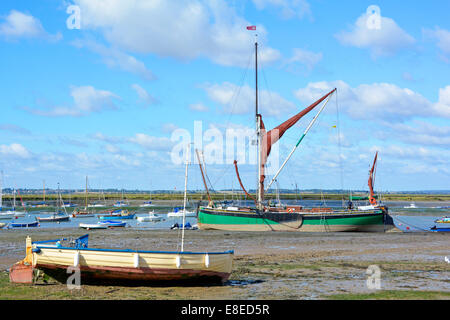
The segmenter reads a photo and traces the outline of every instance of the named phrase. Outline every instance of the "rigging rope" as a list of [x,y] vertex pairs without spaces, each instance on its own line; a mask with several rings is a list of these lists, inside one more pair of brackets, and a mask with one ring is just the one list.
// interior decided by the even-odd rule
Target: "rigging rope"
[[398,216],[392,216],[394,220],[395,219],[404,224],[408,226],[411,226],[419,230],[420,230],[428,232],[429,230],[421,228],[422,227],[418,227],[409,223],[407,223],[399,219],[398,220]]
[[336,89],[336,109],[338,138],[338,151],[340,170],[340,174],[341,192],[342,206],[344,206],[344,192],[343,194],[344,188],[343,168],[342,159],[341,137],[340,126],[339,112],[338,99],[338,92]]

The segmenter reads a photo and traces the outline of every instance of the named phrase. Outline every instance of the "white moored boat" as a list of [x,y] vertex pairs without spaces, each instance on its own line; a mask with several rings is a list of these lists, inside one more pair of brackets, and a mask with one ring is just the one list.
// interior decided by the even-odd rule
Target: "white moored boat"
[[162,221],[162,216],[159,215],[154,213],[154,211],[152,211],[147,214],[149,215],[142,216],[138,216],[137,219],[140,222],[155,222]]
[[194,211],[185,210],[181,208],[175,208],[174,211],[168,213],[167,216],[170,217],[183,217],[184,214],[187,217],[196,217],[196,212]]

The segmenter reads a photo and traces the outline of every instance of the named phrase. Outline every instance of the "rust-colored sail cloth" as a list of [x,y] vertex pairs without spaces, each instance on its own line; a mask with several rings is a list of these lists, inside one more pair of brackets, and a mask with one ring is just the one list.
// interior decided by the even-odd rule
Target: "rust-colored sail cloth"
[[369,199],[370,203],[374,205],[376,204],[376,199],[374,198],[373,181],[373,176],[377,159],[378,152],[377,150],[374,160],[373,165],[370,171],[369,177],[368,184],[370,190],[370,194]]
[[312,110],[330,95],[337,89],[334,89],[328,93],[318,100],[297,114],[273,129],[268,132],[266,132],[264,124],[260,115],[258,115],[260,120],[261,136],[262,140],[261,147],[261,163],[260,190],[264,190],[264,179],[265,181],[264,167],[266,163],[271,150],[272,145],[278,141],[284,134],[287,130],[300,120],[303,116],[307,114]]

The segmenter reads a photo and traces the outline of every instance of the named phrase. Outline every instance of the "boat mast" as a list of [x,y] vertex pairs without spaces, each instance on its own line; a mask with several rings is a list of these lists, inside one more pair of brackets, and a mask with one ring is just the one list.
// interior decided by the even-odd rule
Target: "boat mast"
[[213,206],[214,208],[214,204],[211,198],[208,187],[206,182],[205,177],[202,166],[202,162],[199,154],[198,149],[195,149],[197,156],[198,161],[201,173],[203,182],[205,187],[208,199],[208,206],[212,208]]
[[261,117],[259,113],[258,106],[258,60],[257,58],[258,54],[258,50],[257,35],[255,35],[256,39],[255,40],[255,112],[256,124],[257,146],[257,163],[258,167],[257,186],[257,209],[261,210],[262,208],[264,187],[261,178],[262,169],[261,166],[262,162],[261,155]]
[[181,248],[181,252],[185,251],[184,250],[184,238],[185,224],[186,208],[187,190],[187,186],[188,168],[189,158],[190,144],[187,145],[186,156],[185,176],[185,188],[184,195],[183,214],[182,233]]
[[88,193],[87,189],[88,187],[88,176],[86,176],[86,180],[85,195],[85,210],[87,210],[88,206]]
[[2,182],[3,184],[3,171],[1,171],[0,184],[0,211],[2,208],[2,202],[3,190],[2,192],[3,187]]

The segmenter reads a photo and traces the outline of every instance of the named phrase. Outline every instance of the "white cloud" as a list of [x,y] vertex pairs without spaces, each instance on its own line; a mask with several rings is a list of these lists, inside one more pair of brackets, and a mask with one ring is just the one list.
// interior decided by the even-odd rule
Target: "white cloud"
[[[246,85],[240,88],[232,83],[224,82],[225,83],[204,86],[209,97],[214,101],[222,105],[226,113],[239,114],[244,114],[253,112],[255,105],[255,90]],[[279,116],[296,109],[296,105],[288,101],[275,92],[270,92],[266,90],[261,90],[259,93],[259,107],[262,114],[266,116]]]
[[343,31],[335,35],[341,44],[370,50],[372,57],[387,56],[392,55],[402,49],[410,47],[415,43],[415,39],[398,26],[394,20],[380,15],[380,28],[368,28],[368,20],[372,17],[366,13],[363,13],[352,26],[350,31]]
[[39,20],[31,15],[23,13],[19,11],[15,10],[11,10],[8,16],[5,17],[4,22],[0,24],[0,35],[8,39],[29,38],[43,38],[51,41],[60,40],[63,36],[59,33],[55,35],[51,35],[46,32]]
[[98,132],[90,136],[90,138],[101,141],[111,143],[117,143],[121,142],[121,138],[115,137],[113,137],[107,136],[100,132]]
[[[383,127],[383,132],[378,134],[383,136],[386,135],[390,138],[414,145],[437,146],[450,146],[450,126],[438,126],[428,122],[416,120],[409,124],[401,123],[385,123]],[[393,131],[386,130],[390,128]]]
[[137,75],[143,79],[148,81],[156,79],[156,76],[147,68],[143,62],[128,54],[127,54],[116,48],[109,48],[101,44],[97,43],[93,41],[85,40],[81,40],[79,39],[72,42],[73,45],[78,48],[82,48],[85,47],[103,57],[103,61],[108,67],[113,68],[118,68],[124,71],[132,73]]
[[[83,17],[81,29],[99,30],[113,47],[125,51],[177,58],[181,60],[188,60],[205,57],[220,65],[233,66],[247,66],[248,58],[252,52],[253,34],[245,29],[250,23],[236,14],[235,10],[222,0],[210,1],[158,1],[134,0],[126,1],[112,0],[107,2],[96,0],[76,0],[75,3],[80,6]],[[263,46],[264,50],[261,50],[261,62],[269,62],[279,58],[280,54],[277,50]],[[263,26],[258,26],[258,34],[260,42],[265,43],[266,31]]]
[[205,112],[209,111],[209,108],[203,104],[201,103],[197,103],[195,104],[191,104],[189,107],[190,110],[200,112]]
[[32,133],[27,129],[16,125],[10,124],[0,124],[0,130],[13,132],[14,133],[28,135]]
[[450,31],[437,27],[433,30],[429,29],[423,29],[423,34],[426,36],[437,40],[437,45],[442,52],[442,58],[448,63],[450,63]]
[[131,86],[132,88],[137,94],[139,98],[139,102],[144,104],[146,105],[150,105],[156,103],[156,99],[152,96],[143,88],[140,85],[136,84],[132,84]]
[[39,108],[33,108],[25,107],[24,109],[34,114],[42,116],[55,117],[71,116],[74,117],[85,116],[94,112],[101,112],[105,110],[116,110],[117,107],[113,100],[120,99],[120,97],[109,91],[96,89],[91,86],[79,86],[81,87],[71,86],[71,95],[73,99],[73,104],[71,107],[63,106],[58,106]]
[[281,9],[281,16],[285,19],[297,18],[301,19],[308,16],[312,20],[312,14],[309,3],[305,0],[252,0],[258,10],[262,10],[264,9],[273,7]]
[[434,113],[445,117],[450,118],[450,85],[443,88],[439,89],[439,99],[437,103],[433,105]]
[[298,89],[295,94],[298,99],[304,102],[311,102],[316,100],[334,88],[338,88],[339,107],[352,118],[357,119],[365,119],[382,121],[395,119],[401,121],[416,117],[428,117],[432,116],[445,117],[450,117],[450,85],[440,90],[438,103],[433,103],[418,93],[406,88],[401,88],[393,84],[385,83],[363,84],[353,88],[343,81],[339,80],[338,81],[309,83],[305,88]]
[[0,145],[0,153],[4,156],[16,157],[21,158],[28,158],[32,155],[31,154],[25,147],[20,144],[14,143],[13,143],[9,145]]
[[286,62],[289,64],[298,63],[304,65],[308,71],[310,71],[322,60],[323,56],[322,52],[317,53],[303,49],[298,48],[294,48],[293,56]]
[[171,132],[175,130],[178,129],[178,126],[174,125],[176,124],[170,123],[166,123],[162,125],[162,131],[166,133],[173,133]]
[[157,150],[166,151],[170,150],[174,143],[168,138],[164,137],[156,137],[141,133],[136,133],[135,136],[128,139],[130,142],[134,143],[151,150]]

